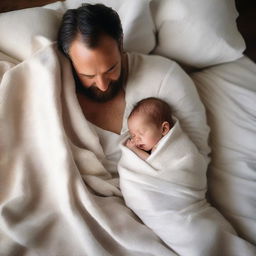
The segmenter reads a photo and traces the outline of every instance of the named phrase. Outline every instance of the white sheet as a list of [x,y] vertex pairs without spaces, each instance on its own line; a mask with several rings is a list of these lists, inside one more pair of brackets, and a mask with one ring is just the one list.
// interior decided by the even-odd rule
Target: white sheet
[[233,225],[240,236],[256,245],[256,206],[255,202],[256,188],[255,184],[256,178],[256,74],[256,65],[245,56],[237,61],[213,67],[196,73],[191,76],[194,80],[196,84],[202,100],[207,108],[208,123],[211,127],[210,143],[212,147],[212,161],[209,167],[209,192],[213,202],[224,215]]

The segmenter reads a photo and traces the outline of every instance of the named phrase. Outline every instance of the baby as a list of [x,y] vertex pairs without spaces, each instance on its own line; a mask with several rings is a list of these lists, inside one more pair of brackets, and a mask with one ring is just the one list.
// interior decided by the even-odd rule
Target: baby
[[[183,130],[179,121],[174,116],[172,121],[169,105],[162,101],[154,98],[150,98],[139,101],[128,118],[128,126],[131,137],[120,145],[122,153],[118,166],[120,188],[126,204],[150,228],[171,248],[180,255],[214,255],[217,247],[217,256],[227,249],[229,255],[234,255],[232,246],[227,248],[223,243],[223,239],[235,246],[240,243],[237,239],[235,230],[217,210],[206,201],[207,183],[207,173],[208,161],[199,151],[197,147]],[[136,153],[131,154],[131,150]]]
[[130,114],[128,118],[128,126],[130,137],[125,143],[125,147],[126,146],[144,160],[146,160],[153,151],[155,150],[158,143],[162,137],[166,135],[173,126],[174,122],[171,115],[171,110],[168,104],[162,100],[155,98],[151,97],[142,100],[137,103]]

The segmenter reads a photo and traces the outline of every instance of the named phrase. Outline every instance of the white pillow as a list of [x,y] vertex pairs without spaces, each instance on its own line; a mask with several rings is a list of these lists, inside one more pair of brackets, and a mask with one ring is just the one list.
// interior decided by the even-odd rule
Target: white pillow
[[43,6],[46,8],[31,8],[10,12],[0,14],[0,51],[17,60],[22,61],[30,56],[41,47],[48,43],[43,38],[49,39],[48,42],[56,40],[61,17],[66,10],[70,8],[78,8],[83,2],[94,3],[100,2],[109,6],[116,10],[119,14],[123,26],[124,34],[124,49],[128,51],[135,51],[148,54],[155,46],[154,24],[151,15],[148,0],[124,0],[126,1],[110,0],[95,1],[90,0],[86,1],[78,0],[70,0],[63,2],[58,2]]
[[59,19],[57,16],[55,11],[38,7],[3,13],[0,14],[0,51],[1,51],[11,57],[21,61],[27,58],[41,46],[41,44],[38,44],[38,39],[42,37],[46,38],[52,41],[56,40],[57,33],[57,29],[59,25]]
[[156,48],[152,53],[162,55],[170,58],[189,66],[201,68],[216,64],[232,61],[241,57],[245,47],[244,41],[236,26],[236,19],[238,15],[235,6],[234,0],[190,0],[152,0],[151,5],[152,14],[155,22],[158,35],[158,43]]
[[57,2],[43,7],[53,9],[63,14],[67,9],[72,9],[80,7],[84,3],[90,3],[92,4],[101,3],[114,9],[119,14],[123,28],[124,34],[124,49],[127,51],[137,52],[147,54],[153,50],[156,44],[155,35],[155,27],[154,23],[152,19],[151,12],[148,0],[108,0],[67,0],[64,2]]
[[208,173],[209,193],[213,203],[233,225],[240,236],[253,243],[256,244],[256,171],[256,90],[256,66],[247,56],[233,62],[220,65],[201,71],[191,75],[197,87],[202,100],[206,107],[209,126],[211,127],[210,140],[210,144],[212,148],[212,161],[210,164]]

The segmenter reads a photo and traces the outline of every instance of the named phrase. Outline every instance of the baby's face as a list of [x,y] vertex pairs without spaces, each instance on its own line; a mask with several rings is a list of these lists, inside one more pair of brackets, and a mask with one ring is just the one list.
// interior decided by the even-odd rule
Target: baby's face
[[141,114],[137,114],[128,119],[128,126],[131,137],[137,147],[145,151],[147,151],[152,150],[152,149],[158,142],[162,137],[162,127],[158,126],[154,123],[149,121],[146,117]]

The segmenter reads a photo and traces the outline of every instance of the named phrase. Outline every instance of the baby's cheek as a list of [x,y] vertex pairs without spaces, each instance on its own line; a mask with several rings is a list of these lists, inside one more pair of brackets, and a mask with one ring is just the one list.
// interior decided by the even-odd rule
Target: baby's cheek
[[132,138],[131,141],[132,144],[135,145],[135,139]]

